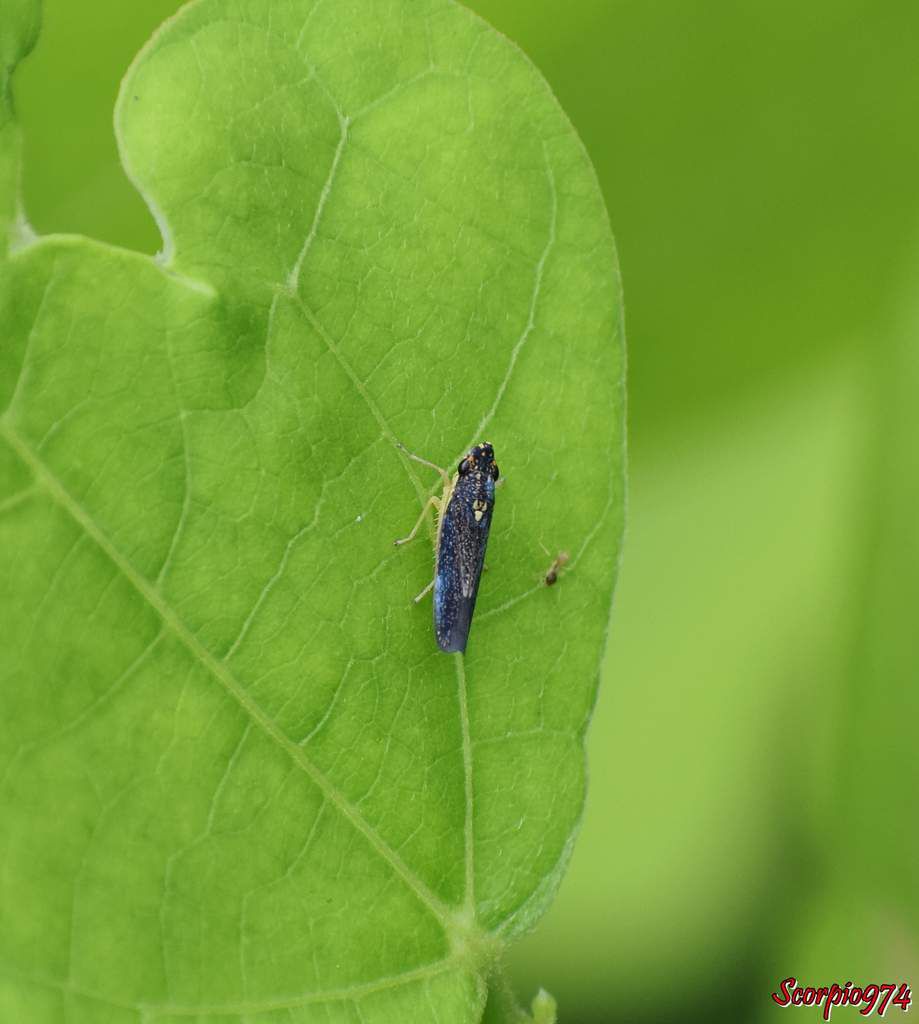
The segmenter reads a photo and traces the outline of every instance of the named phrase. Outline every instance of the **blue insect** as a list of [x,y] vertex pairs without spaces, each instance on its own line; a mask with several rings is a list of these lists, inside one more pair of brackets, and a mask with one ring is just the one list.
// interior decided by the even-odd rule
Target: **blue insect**
[[495,486],[499,473],[491,443],[482,442],[471,449],[459,463],[456,474],[451,478],[445,470],[399,446],[411,458],[438,471],[444,480],[443,495],[430,497],[411,532],[404,538],[395,541],[396,546],[414,539],[430,504],[439,512],[436,544],[436,565],[434,580],[415,598],[416,603],[433,587],[435,637],[443,652],[465,652],[485,556],[495,499]]

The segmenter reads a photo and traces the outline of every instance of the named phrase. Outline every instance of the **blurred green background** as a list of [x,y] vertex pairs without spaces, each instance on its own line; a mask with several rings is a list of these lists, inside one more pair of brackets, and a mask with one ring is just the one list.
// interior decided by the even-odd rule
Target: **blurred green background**
[[[593,156],[618,242],[625,284],[630,367],[631,522],[601,694],[590,738],[591,790],[582,833],[556,905],[513,954],[511,966],[521,996],[543,984],[559,998],[562,1024],[609,1022],[765,1021],[779,1014],[768,996],[788,974],[812,984],[919,981],[919,840],[917,742],[919,715],[919,296],[919,130],[919,4],[854,0],[677,2],[673,0],[476,0],[472,7],[521,45],[546,75]],[[47,0],[43,38],[18,77],[16,95],[26,137],[25,199],[37,231],[77,231],[151,253],[159,243],[153,221],[119,169],[110,118],[120,76],[154,27],[180,5],[174,0]],[[817,1020],[819,1012],[799,1009],[793,1019]]]

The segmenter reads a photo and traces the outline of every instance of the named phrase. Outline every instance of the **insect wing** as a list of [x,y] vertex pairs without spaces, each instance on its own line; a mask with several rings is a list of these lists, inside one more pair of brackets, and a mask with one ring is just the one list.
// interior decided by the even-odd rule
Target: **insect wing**
[[494,482],[491,478],[471,475],[459,478],[443,515],[440,531],[434,587],[434,621],[437,641],[443,652],[465,651],[484,561],[494,503]]

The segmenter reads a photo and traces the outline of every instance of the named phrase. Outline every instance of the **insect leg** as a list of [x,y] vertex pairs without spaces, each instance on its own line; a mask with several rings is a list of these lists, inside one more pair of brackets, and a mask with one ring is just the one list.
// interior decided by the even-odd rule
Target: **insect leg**
[[436,510],[440,511],[442,503],[438,496],[431,496],[424,505],[417,521],[409,534],[405,537],[394,541],[394,545],[398,546],[409,542],[415,537],[425,517],[428,509],[432,504]]
[[433,588],[435,581],[433,578],[427,585],[413,600],[414,603],[419,603]]
[[403,445],[399,442],[395,442],[397,448],[404,452],[407,457],[437,471],[441,476],[444,481],[445,485],[449,485],[450,481],[450,477],[446,470],[439,466],[421,457],[410,451]]

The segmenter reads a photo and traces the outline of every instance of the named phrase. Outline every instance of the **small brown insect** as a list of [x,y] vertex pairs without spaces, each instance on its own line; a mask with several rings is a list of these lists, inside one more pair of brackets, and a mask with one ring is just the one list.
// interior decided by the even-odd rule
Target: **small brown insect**
[[546,586],[552,586],[557,582],[560,572],[569,560],[571,556],[566,552],[560,551],[551,564],[545,575],[544,582]]

